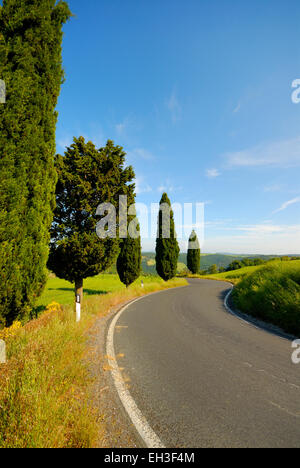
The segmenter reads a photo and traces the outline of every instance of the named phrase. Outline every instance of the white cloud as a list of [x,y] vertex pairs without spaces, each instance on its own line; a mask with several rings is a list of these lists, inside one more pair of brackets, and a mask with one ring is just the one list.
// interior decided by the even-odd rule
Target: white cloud
[[89,141],[93,142],[96,147],[99,148],[104,147],[106,144],[107,139],[101,126],[96,122],[94,122],[89,125],[90,128],[85,132],[80,132],[79,130],[78,136],[81,135],[85,138],[86,142]]
[[153,160],[154,158],[153,154],[150,152],[142,148],[137,148],[134,153],[142,159],[147,160]]
[[264,192],[268,193],[277,192],[282,190],[282,186],[277,184],[274,184],[266,186],[263,188]]
[[137,176],[136,179],[135,183],[136,185],[136,193],[137,195],[145,193],[149,193],[152,192],[152,189],[150,185],[146,182],[145,181],[143,176]]
[[284,227],[275,225],[267,224],[256,224],[258,225],[241,226],[233,228],[227,228],[231,230],[231,229],[244,232],[248,232],[250,234],[254,234],[255,236],[260,235],[270,234],[275,233],[282,232],[286,229]]
[[210,169],[206,170],[206,177],[211,178],[216,178],[220,176],[222,174],[216,169]]
[[174,187],[171,185],[162,185],[158,187],[157,186],[157,191],[163,193],[168,192],[172,193],[174,191]]
[[126,123],[125,121],[119,124],[116,124],[115,129],[116,127],[116,132],[120,135],[121,135],[125,132],[126,128]]
[[83,136],[86,142],[90,141],[94,143],[94,145],[98,148],[105,146],[106,142],[105,136],[103,131],[100,125],[92,122],[88,126],[88,130],[83,132],[82,128],[75,128],[73,134],[66,132],[59,135],[57,139],[57,146],[65,151],[66,147],[70,147],[72,145],[74,135],[77,139],[79,136]]
[[[249,255],[252,254],[278,255],[293,254],[300,254],[300,225],[273,225],[267,226],[264,224],[256,224],[258,225],[240,226],[232,229],[233,232],[227,233],[224,232],[219,235],[213,236],[214,235],[207,236],[205,231],[204,243],[202,241],[201,249],[203,253],[226,252]],[[155,247],[155,238],[151,239],[142,239],[143,247],[143,251],[152,251]],[[181,241],[182,252],[185,251],[186,244],[185,241]],[[238,233],[234,234],[234,231],[241,231]]]
[[[218,236],[213,236],[205,237],[203,248],[205,252],[231,252],[243,254],[269,254],[273,255],[296,254],[300,254],[300,225],[271,225],[259,224],[257,225],[241,226],[234,228],[228,228],[227,230],[232,232]],[[240,233],[234,234],[234,231],[240,231]]]
[[126,137],[127,138],[129,133],[138,129],[139,127],[135,121],[135,120],[131,115],[126,117],[120,122],[115,125],[115,130],[118,136]]
[[169,110],[171,114],[172,122],[175,123],[179,121],[181,117],[181,106],[177,97],[175,90],[174,89],[171,95],[168,100],[167,99],[166,105]]
[[285,168],[290,167],[296,167],[300,166],[300,137],[297,138],[270,143],[263,143],[252,148],[240,151],[228,153],[224,155],[227,161],[227,165],[230,167],[234,167],[269,166]]
[[273,214],[280,212],[285,210],[290,206],[297,203],[300,203],[300,197],[297,197],[291,200],[287,201],[281,205],[278,209],[273,212]]
[[180,190],[183,188],[181,187],[175,187],[173,183],[168,179],[166,181],[159,186],[157,187],[157,191],[161,193],[168,192],[166,193],[171,193],[175,191],[176,190]]
[[143,148],[135,148],[127,153],[128,158],[135,159],[140,159],[149,161],[155,159],[154,155],[149,151]]
[[73,138],[71,135],[67,134],[64,135],[63,135],[59,138],[58,138],[57,142],[57,146],[65,151],[67,147],[71,147],[70,146],[73,142]]
[[238,113],[240,111],[241,107],[241,103],[240,101],[233,111],[233,113]]

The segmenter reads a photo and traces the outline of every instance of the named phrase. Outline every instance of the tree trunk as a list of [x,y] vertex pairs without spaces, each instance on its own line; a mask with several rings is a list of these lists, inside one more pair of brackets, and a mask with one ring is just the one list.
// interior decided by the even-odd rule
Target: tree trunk
[[79,279],[75,281],[75,301],[78,302],[77,300],[77,296],[81,297],[80,298],[80,303],[82,306],[83,296],[83,279]]

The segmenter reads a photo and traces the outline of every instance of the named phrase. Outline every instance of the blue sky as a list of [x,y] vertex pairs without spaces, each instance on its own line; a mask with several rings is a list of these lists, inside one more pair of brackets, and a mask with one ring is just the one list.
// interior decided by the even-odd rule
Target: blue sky
[[[300,187],[299,180],[300,158],[300,105],[292,102],[292,82],[300,77],[300,57],[299,40],[300,0],[86,0],[70,0],[69,4],[75,16],[65,27],[63,54],[66,81],[62,88],[58,107],[57,148],[58,152],[71,143],[72,137],[82,135],[101,147],[109,137],[124,147],[128,155],[128,162],[134,166],[137,177],[138,203],[157,203],[165,189],[173,202],[184,203],[205,202],[205,240],[202,250],[210,252],[263,253],[269,254],[300,253]],[[152,250],[155,242],[145,239],[143,243],[144,250]]]

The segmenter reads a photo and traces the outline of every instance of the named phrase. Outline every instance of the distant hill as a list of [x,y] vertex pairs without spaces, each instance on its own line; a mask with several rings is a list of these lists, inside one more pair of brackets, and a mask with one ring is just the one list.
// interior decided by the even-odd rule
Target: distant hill
[[[200,266],[201,270],[207,270],[211,266],[215,264],[219,268],[227,268],[229,264],[236,260],[241,260],[247,258],[260,258],[264,260],[268,260],[272,258],[279,257],[274,255],[243,255],[217,253],[215,254],[201,254],[201,264]],[[143,273],[150,275],[156,275],[155,253],[151,252],[142,253],[142,267]],[[187,265],[187,253],[180,253],[178,261],[178,272],[185,270]],[[116,267],[111,267],[108,272],[112,273],[116,273]]]
[[[201,257],[201,262],[200,269],[204,270],[208,269],[212,265],[216,264],[218,268],[222,267],[227,268],[229,264],[236,260],[240,260],[246,256],[239,256],[220,254],[202,254]],[[144,273],[151,274],[156,274],[155,261],[155,253],[142,253],[142,268]],[[178,263],[178,268],[179,272],[185,269],[187,264],[187,253],[180,253]]]

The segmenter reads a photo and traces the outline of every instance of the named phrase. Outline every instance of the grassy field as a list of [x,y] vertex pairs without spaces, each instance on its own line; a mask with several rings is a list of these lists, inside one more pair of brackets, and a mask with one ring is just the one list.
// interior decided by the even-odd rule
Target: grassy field
[[[218,268],[222,267],[226,269],[232,261],[241,260],[247,258],[253,259],[260,258],[267,261],[275,257],[264,255],[247,255],[221,254],[213,254],[201,253],[201,270],[208,270],[212,265],[216,264]],[[142,271],[146,274],[156,274],[155,259],[155,253],[142,253]],[[178,273],[181,273],[184,268],[186,269],[187,263],[187,254],[181,252],[179,256],[178,263]],[[111,271],[116,272],[115,267]]]
[[[57,302],[62,305],[69,305],[74,303],[74,285],[64,280],[50,276],[49,280],[43,293],[37,303],[37,308],[46,308],[46,306],[52,302]],[[84,301],[94,296],[101,296],[116,292],[126,291],[126,287],[119,279],[118,275],[112,274],[104,274],[85,279],[84,282]],[[141,276],[130,288],[131,290],[140,285],[142,280],[145,285],[153,284],[151,285],[158,285],[162,284],[162,280],[157,276],[150,277],[148,276]]]
[[29,322],[23,328],[19,324],[0,332],[0,338],[6,337],[8,364],[0,364],[0,448],[34,448],[38,447],[57,448],[71,447],[78,448],[98,446],[101,434],[105,434],[105,414],[101,414],[91,403],[92,397],[91,391],[93,383],[89,371],[89,363],[94,357],[94,350],[90,348],[88,339],[90,331],[98,318],[106,315],[117,306],[129,300],[149,293],[167,288],[186,285],[186,280],[178,279],[165,283],[157,277],[143,278],[144,287],[141,286],[140,280],[127,289],[123,286],[115,275],[101,275],[85,281],[86,294],[84,300],[81,323],[76,324],[73,301],[74,297],[73,285],[55,278],[50,278],[43,295],[39,301],[39,308],[52,303],[38,318]]
[[229,282],[236,284],[249,274],[253,273],[259,269],[263,267],[259,266],[259,267],[255,266],[252,266],[250,267],[245,267],[238,270],[215,274],[216,275],[211,275],[201,276],[201,278],[217,280],[221,280]]
[[201,278],[231,282],[236,286],[233,292],[232,296],[235,306],[243,312],[280,327],[285,331],[295,335],[300,336],[300,260],[288,261],[282,261],[276,260],[261,266],[247,267],[237,270],[213,275],[203,276]]
[[265,266],[256,269],[256,271],[245,276],[239,281],[233,292],[233,299],[236,306],[242,311],[249,314],[278,326],[287,332],[295,335],[300,336],[300,260],[288,262],[273,262]]
[[214,275],[198,276],[202,278],[209,279],[222,280],[230,282],[234,284],[238,284],[242,280],[253,273],[257,273],[261,270],[267,268],[274,269],[274,271],[279,271],[283,274],[290,275],[298,281],[300,277],[300,259],[293,261],[276,261],[270,262],[264,265],[257,266],[245,267],[240,269],[222,273],[219,273]]

